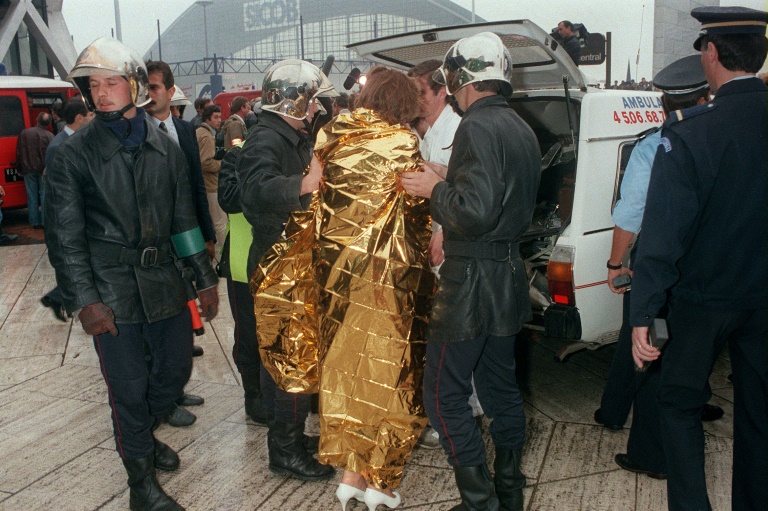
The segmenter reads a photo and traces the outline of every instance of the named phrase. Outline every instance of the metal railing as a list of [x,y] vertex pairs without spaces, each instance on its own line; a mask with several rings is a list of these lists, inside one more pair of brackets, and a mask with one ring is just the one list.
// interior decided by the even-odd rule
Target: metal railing
[[[211,58],[168,63],[175,77],[238,73],[263,73],[279,59],[263,58],[243,58],[219,57],[215,55]],[[355,66],[364,72],[374,64],[363,60],[358,61],[352,60],[335,60],[332,71],[343,75],[348,74]],[[324,61],[307,59],[320,67]]]

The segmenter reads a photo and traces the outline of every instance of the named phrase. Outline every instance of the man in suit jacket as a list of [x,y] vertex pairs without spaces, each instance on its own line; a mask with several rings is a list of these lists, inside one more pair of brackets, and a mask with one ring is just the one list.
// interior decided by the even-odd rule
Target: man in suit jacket
[[[200,160],[198,143],[192,125],[188,122],[171,115],[170,104],[175,88],[173,75],[169,66],[163,61],[149,61],[146,63],[149,79],[149,95],[152,101],[143,107],[150,115],[148,119],[157,126],[179,145],[186,158],[189,169],[196,215],[204,238],[209,256],[214,257],[216,239],[210,215]],[[165,419],[169,424],[176,427],[192,425],[197,417],[183,407],[201,405],[205,401],[200,397],[185,393],[177,403],[178,407]],[[202,348],[194,346],[193,356],[202,355]],[[190,375],[192,361],[190,360]]]
[[224,135],[224,148],[228,150],[237,143],[245,139],[245,134],[247,129],[245,119],[251,111],[251,108],[247,98],[243,96],[236,96],[231,103],[231,115],[224,123],[221,129]]
[[[59,146],[76,131],[87,124],[93,119],[95,114],[89,111],[81,98],[77,97],[68,100],[64,106],[62,112],[63,118],[66,123],[64,127],[53,139],[48,146],[45,156],[45,168],[51,170],[55,155]],[[41,298],[41,303],[45,306],[51,308],[57,319],[65,322],[68,321],[68,315],[62,301],[58,286],[56,287]]]
[[215,234],[209,211],[199,154],[199,149],[193,126],[188,122],[172,116],[170,112],[170,101],[175,90],[174,78],[169,66],[163,61],[147,61],[147,67],[150,78],[150,96],[152,100],[144,108],[151,115],[150,120],[163,131],[167,133],[181,148],[186,157],[190,172],[190,182],[193,188],[193,195],[198,221],[205,240],[209,255],[213,258],[215,251],[214,247],[216,240]]

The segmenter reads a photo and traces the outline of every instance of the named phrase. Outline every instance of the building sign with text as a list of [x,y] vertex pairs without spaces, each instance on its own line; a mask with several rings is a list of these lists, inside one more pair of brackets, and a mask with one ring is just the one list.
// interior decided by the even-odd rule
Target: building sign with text
[[604,35],[597,33],[590,33],[586,39],[585,44],[581,49],[581,53],[579,61],[579,66],[592,65],[598,65],[604,63],[606,58],[606,41]]
[[299,21],[300,11],[300,0],[254,0],[243,3],[244,32],[292,26],[296,25]]

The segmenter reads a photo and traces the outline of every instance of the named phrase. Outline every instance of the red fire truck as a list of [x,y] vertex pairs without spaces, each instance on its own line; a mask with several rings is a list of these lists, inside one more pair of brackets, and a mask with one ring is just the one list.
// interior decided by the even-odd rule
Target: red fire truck
[[23,129],[34,126],[39,113],[48,111],[55,102],[62,102],[78,94],[77,88],[67,82],[46,78],[18,76],[0,76],[0,184],[6,192],[2,206],[3,209],[26,207],[27,201],[23,178],[17,171],[16,158],[16,151],[18,136]]
[[252,90],[229,91],[225,91],[220,93],[213,99],[213,103],[221,107],[222,111],[222,119],[226,120],[231,114],[230,106],[232,101],[235,97],[241,96],[245,97],[250,101],[261,98],[262,94],[261,89],[250,89]]

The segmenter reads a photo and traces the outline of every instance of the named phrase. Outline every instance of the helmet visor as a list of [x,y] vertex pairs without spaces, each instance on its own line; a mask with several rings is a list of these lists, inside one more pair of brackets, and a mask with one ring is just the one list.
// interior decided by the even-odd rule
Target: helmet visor
[[442,67],[438,70],[441,75],[438,80],[437,71],[434,77],[437,82],[446,85],[447,92],[452,95],[456,93],[460,88],[474,81],[488,69],[494,67],[494,62],[486,60],[484,57],[466,59],[462,54],[446,56]]
[[447,90],[448,94],[453,95],[464,85],[469,81],[462,81],[463,68],[467,63],[466,59],[461,55],[449,55],[445,57],[443,64],[439,70],[440,76],[440,80],[435,76],[437,82],[445,85]]

